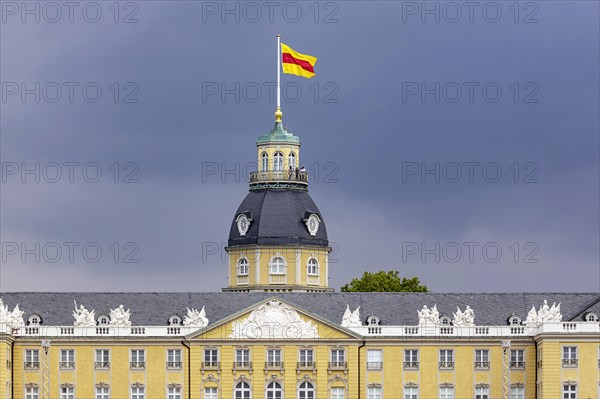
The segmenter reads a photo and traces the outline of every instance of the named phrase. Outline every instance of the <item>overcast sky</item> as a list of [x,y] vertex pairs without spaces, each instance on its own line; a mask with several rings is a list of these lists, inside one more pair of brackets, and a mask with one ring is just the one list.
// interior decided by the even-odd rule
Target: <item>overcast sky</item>
[[0,121],[2,173],[0,291],[218,291],[228,283],[224,250],[234,212],[248,191],[245,175],[256,161],[256,138],[273,128],[273,84],[276,78],[276,33],[295,50],[318,57],[315,79],[282,75],[284,124],[302,140],[301,162],[310,173],[310,193],[322,212],[333,248],[329,284],[336,289],[364,271],[399,269],[401,276],[417,276],[435,292],[600,291],[599,240],[599,2],[441,2],[344,1],[338,2],[253,2],[135,1],[74,4],[26,2],[2,2],[0,41],[2,96]]

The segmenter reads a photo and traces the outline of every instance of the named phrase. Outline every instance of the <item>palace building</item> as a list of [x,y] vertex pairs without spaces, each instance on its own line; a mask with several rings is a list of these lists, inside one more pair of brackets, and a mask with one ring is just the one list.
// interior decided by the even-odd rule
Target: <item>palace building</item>
[[285,129],[278,109],[274,129],[257,139],[258,170],[250,175],[249,192],[233,216],[228,243],[228,285],[219,293],[59,293],[6,292],[0,294],[0,399],[264,399],[446,399],[457,398],[564,399],[600,397],[600,293],[500,293],[496,294],[388,293],[335,293],[328,283],[330,250],[324,216],[309,195],[307,173],[300,168],[300,139]]

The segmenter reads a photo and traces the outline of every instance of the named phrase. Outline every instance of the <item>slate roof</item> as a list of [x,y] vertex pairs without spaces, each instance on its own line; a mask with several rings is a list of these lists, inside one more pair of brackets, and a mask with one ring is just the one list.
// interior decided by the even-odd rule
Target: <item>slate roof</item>
[[24,313],[25,319],[33,313],[40,315],[45,325],[73,325],[74,300],[83,305],[89,310],[96,309],[96,317],[102,314],[110,315],[110,310],[122,304],[131,310],[131,320],[134,325],[150,326],[154,325],[165,326],[170,315],[177,314],[183,317],[187,314],[187,307],[199,309],[205,306],[206,314],[211,324],[258,303],[273,297],[281,298],[293,306],[319,316],[339,325],[347,304],[353,310],[360,305],[363,322],[370,313],[378,315],[383,325],[418,325],[417,311],[424,305],[430,307],[436,304],[441,314],[451,316],[458,305],[463,311],[467,304],[475,311],[475,325],[506,325],[508,317],[514,312],[524,320],[532,305],[539,309],[545,299],[549,305],[560,302],[564,321],[583,321],[583,315],[590,310],[600,315],[600,293],[485,293],[469,294],[418,293],[228,293],[93,293],[11,292],[0,293],[0,297],[11,311],[17,303]]
[[[251,190],[242,202],[234,216],[231,226],[228,245],[234,246],[258,244],[265,245],[305,245],[328,246],[327,232],[321,213],[307,191],[291,190]],[[303,220],[306,216],[307,212],[319,215],[321,222],[315,237],[310,235]],[[246,236],[240,236],[235,219],[239,213],[250,213],[252,220]]]

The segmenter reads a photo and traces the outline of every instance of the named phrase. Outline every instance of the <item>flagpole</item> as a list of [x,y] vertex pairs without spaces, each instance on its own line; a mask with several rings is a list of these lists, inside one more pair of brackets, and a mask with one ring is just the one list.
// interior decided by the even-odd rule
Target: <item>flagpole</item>
[[275,116],[276,118],[276,122],[281,122],[282,114],[280,106],[280,83],[281,65],[280,67],[281,59],[281,35],[277,33],[277,100]]

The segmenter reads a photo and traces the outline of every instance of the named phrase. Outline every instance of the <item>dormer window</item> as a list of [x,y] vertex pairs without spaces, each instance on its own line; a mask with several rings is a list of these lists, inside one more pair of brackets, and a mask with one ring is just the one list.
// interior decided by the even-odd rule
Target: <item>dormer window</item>
[[376,326],[381,324],[380,318],[376,315],[374,314],[372,314],[368,316],[366,320],[366,324],[370,326]]
[[265,152],[264,151],[261,155],[262,170],[263,172],[267,172],[269,169],[269,158],[267,153]]
[[32,326],[39,326],[42,322],[42,320],[40,316],[36,314],[32,314],[34,315],[29,316],[28,320],[28,324]]
[[586,322],[598,322],[599,318],[597,314],[590,312],[585,314],[584,318]]
[[178,326],[182,324],[182,318],[178,315],[173,315],[169,318],[168,323],[171,326]]
[[106,315],[100,315],[97,320],[98,320],[98,325],[104,326],[108,326],[110,323],[110,317]]
[[514,314],[508,318],[508,324],[511,326],[516,326],[521,325],[521,318],[518,316]]
[[442,325],[451,325],[451,321],[450,317],[446,316],[442,316],[439,318],[441,326]]
[[280,152],[275,152],[274,155],[273,163],[273,167],[274,171],[279,172],[283,171],[283,154]]

